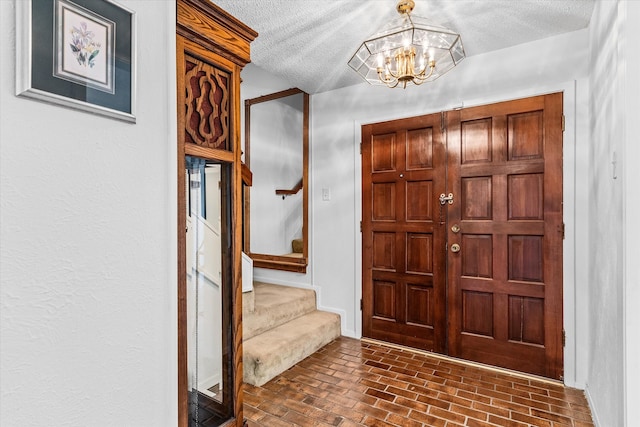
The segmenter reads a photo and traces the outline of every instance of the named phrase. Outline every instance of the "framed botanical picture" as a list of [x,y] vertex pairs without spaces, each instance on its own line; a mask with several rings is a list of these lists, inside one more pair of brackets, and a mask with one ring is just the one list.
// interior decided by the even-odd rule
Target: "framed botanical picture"
[[16,94],[135,123],[135,13],[109,0],[16,0],[17,17],[16,80]]

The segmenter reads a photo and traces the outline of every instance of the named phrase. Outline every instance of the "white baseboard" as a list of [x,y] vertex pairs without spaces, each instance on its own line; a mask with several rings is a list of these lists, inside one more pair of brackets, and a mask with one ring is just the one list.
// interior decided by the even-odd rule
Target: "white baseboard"
[[343,329],[342,331],[342,335],[346,337],[357,339],[361,339],[361,337],[356,334],[355,330],[349,330]]
[[588,385],[586,385],[584,390],[585,394],[589,407],[591,411],[592,418],[594,425],[594,427],[602,427],[602,424],[601,424],[594,406],[592,396],[591,398],[590,390]]
[[270,283],[276,285],[287,286],[296,288],[311,289],[316,292],[316,306],[318,310],[334,313],[340,315],[341,321],[341,335],[352,338],[360,339],[359,338],[354,329],[347,329],[346,318],[347,320],[347,314],[345,310],[331,307],[323,305],[322,292],[322,287],[310,285],[309,284],[279,279],[275,279],[270,277],[261,277],[260,275],[254,274],[254,280],[258,282]]
[[346,323],[347,315],[346,311],[342,309],[338,309],[331,307],[324,306],[322,302],[322,288],[317,286],[312,287],[316,294],[316,306],[319,310],[334,313],[340,315],[341,325],[341,335],[353,337],[355,335],[354,331],[348,330]]
[[[346,325],[346,312],[343,310],[330,307],[325,307],[319,303],[320,300],[318,296],[316,305],[318,310],[334,313],[340,315],[341,323],[341,335],[352,337],[356,336],[355,335],[354,331],[347,330]],[[318,294],[318,289],[314,288],[317,296]]]
[[313,287],[309,285],[310,284],[279,279],[271,277],[267,277],[256,274],[254,269],[253,281],[260,282],[284,286],[308,289]]
[[217,373],[209,377],[198,381],[198,390],[200,391],[207,390],[217,384],[220,384],[220,375],[221,374]]

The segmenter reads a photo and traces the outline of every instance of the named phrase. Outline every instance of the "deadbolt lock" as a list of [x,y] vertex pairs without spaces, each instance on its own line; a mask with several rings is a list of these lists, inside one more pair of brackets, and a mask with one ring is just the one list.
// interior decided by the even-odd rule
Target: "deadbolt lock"
[[451,228],[451,231],[456,234],[460,232],[460,226],[458,224],[454,224]]
[[454,253],[458,253],[460,250],[461,249],[459,244],[456,243],[451,245],[451,251]]

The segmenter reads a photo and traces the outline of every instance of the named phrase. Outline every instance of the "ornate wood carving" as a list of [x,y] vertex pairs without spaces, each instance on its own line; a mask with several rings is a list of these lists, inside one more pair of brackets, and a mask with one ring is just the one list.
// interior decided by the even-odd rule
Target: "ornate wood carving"
[[185,108],[186,112],[185,123],[185,143],[191,143],[210,148],[223,149],[229,149],[230,104],[229,99],[229,85],[230,75],[222,70],[192,57],[185,55]]

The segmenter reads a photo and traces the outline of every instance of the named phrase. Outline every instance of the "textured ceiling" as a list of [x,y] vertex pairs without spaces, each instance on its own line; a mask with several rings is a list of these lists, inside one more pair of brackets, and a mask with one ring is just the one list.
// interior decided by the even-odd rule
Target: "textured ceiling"
[[[259,36],[251,45],[252,62],[257,66],[284,79],[309,93],[316,93],[365,82],[346,64],[363,41],[386,23],[398,16],[395,7],[397,0],[212,0],[218,5],[258,32]],[[588,27],[595,0],[415,0],[416,4],[413,14],[460,32],[467,57]]]

